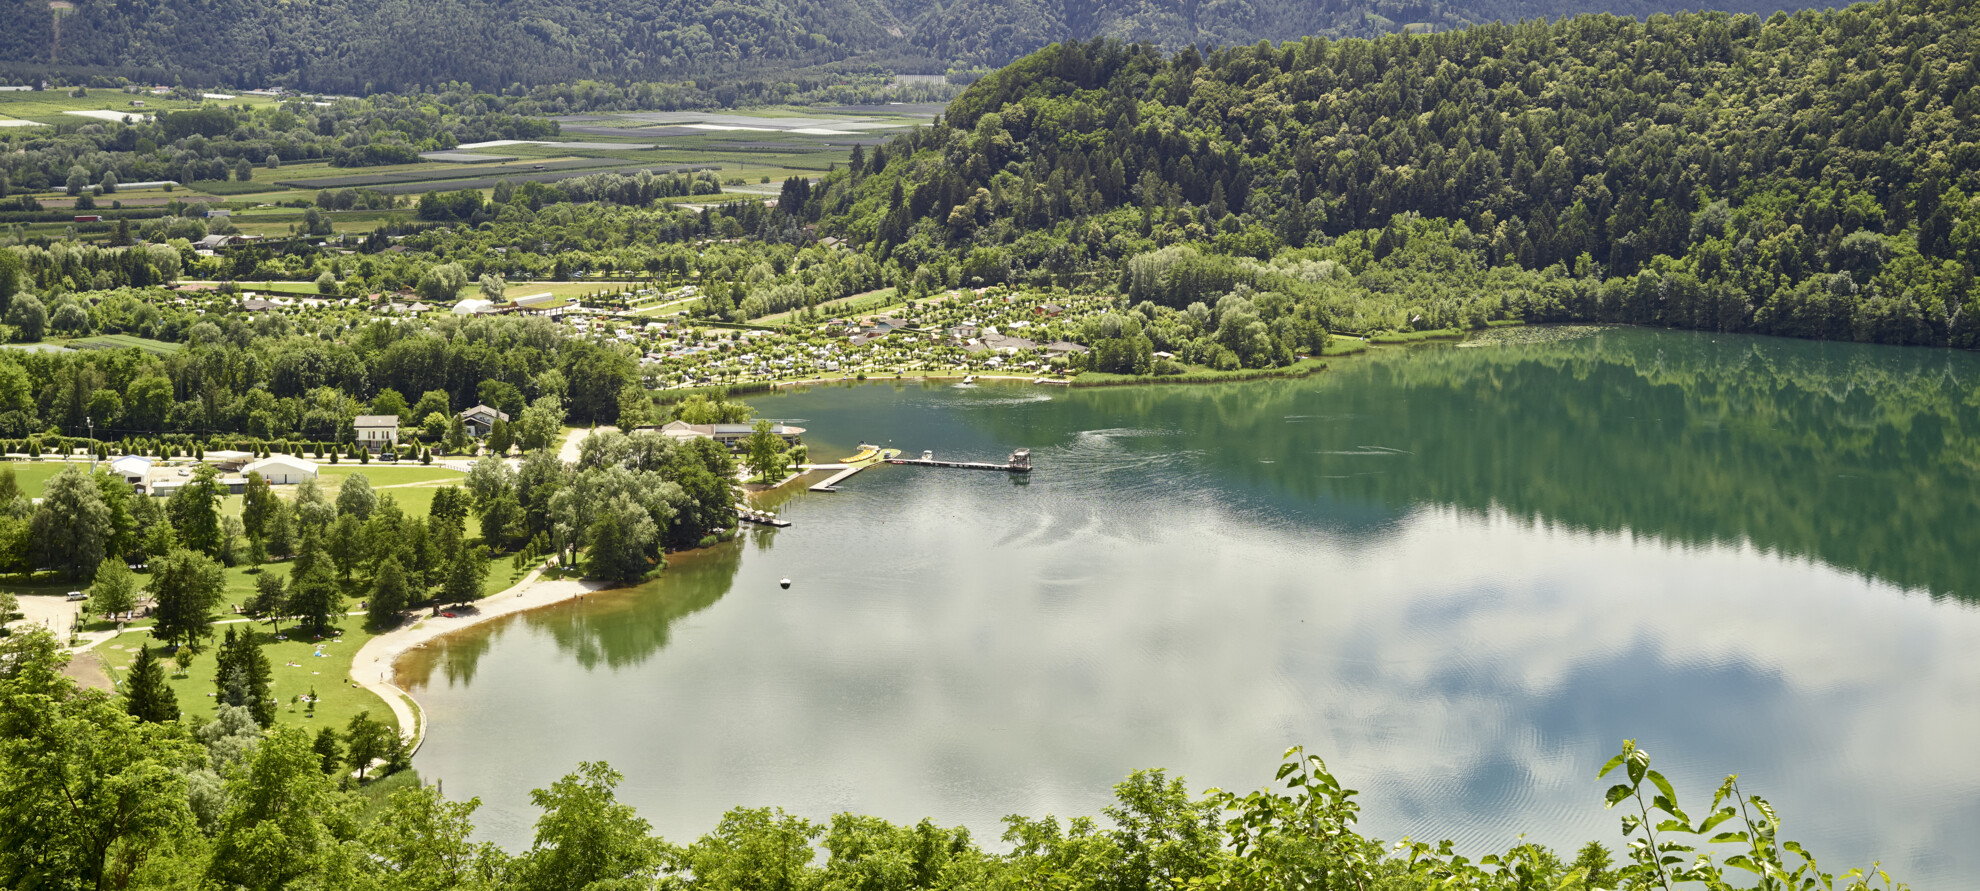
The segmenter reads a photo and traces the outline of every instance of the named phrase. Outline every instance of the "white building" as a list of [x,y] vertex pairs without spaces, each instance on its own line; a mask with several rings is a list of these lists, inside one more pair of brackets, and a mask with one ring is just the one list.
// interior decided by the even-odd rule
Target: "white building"
[[354,431],[357,443],[374,453],[397,445],[399,429],[399,417],[395,415],[359,415],[354,420]]
[[125,455],[111,461],[109,465],[111,474],[122,477],[128,482],[135,484],[142,482],[149,472],[153,464],[152,458],[135,455]]
[[297,484],[306,479],[314,479],[317,475],[318,467],[316,463],[301,458],[284,455],[277,455],[246,465],[244,471],[250,473],[259,473],[268,483],[278,485]]

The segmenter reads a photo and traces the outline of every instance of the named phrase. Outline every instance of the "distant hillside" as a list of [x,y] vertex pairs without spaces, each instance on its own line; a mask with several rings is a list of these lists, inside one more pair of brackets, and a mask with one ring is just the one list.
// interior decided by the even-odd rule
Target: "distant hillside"
[[1768,19],[1710,13],[1638,21],[1594,14],[1555,22],[1482,26],[1424,37],[1162,52],[1108,41],[1058,44],[981,79],[951,103],[941,124],[890,141],[813,192],[826,229],[910,270],[953,263],[961,280],[1048,282],[1119,281],[1134,301],[1180,309],[1246,290],[1309,306],[1330,331],[1477,326],[1495,318],[1586,319],[1887,343],[1980,346],[1980,9],[1969,0],[1886,0]]
[[[47,63],[182,80],[191,85],[285,85],[330,92],[390,90],[461,80],[482,89],[583,79],[639,81],[743,74],[774,79],[792,68],[837,63],[940,72],[952,64],[998,67],[1052,42],[1101,36],[1177,49],[1185,44],[1244,44],[1309,36],[1371,36],[1408,30],[1443,30],[1483,22],[1598,11],[1640,16],[1698,6],[1690,0],[1001,0],[603,0],[582,4],[544,0],[296,0],[279,4],[230,0],[78,0],[60,22],[59,48],[48,0],[0,0],[0,64],[17,74]],[[1761,13],[1806,4],[1776,0],[1726,0],[1715,5],[1728,11]]]

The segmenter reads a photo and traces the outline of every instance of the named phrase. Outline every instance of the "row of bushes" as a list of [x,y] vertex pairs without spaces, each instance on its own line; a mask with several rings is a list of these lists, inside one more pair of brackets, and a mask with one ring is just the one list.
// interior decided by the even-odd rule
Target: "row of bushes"
[[[104,459],[119,455],[140,455],[165,458],[178,457],[203,458],[207,451],[241,451],[260,457],[282,454],[337,460],[341,457],[369,461],[369,451],[355,444],[305,440],[262,440],[233,437],[202,437],[186,434],[169,434],[157,438],[125,439],[113,441],[61,436],[40,436],[17,440],[0,440],[0,452],[30,456],[88,454]],[[429,460],[433,451],[412,443],[402,443],[398,450],[401,460]]]

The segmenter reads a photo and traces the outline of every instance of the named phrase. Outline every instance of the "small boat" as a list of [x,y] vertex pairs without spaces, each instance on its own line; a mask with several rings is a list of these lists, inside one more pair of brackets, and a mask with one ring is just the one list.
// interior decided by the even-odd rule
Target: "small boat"
[[790,588],[793,582],[788,578],[784,578],[780,580],[780,587],[784,589]]
[[965,384],[971,384],[975,383],[976,379],[975,375],[967,375],[962,382]]

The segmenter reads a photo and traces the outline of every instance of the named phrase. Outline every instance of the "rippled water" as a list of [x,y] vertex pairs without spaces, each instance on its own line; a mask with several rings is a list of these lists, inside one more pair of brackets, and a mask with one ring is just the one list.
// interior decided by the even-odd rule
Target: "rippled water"
[[1917,887],[1955,886],[1980,870],[1980,763],[1970,753],[1980,722],[1980,567],[1972,557],[1980,522],[1980,361],[1969,355],[1627,330],[1345,359],[1317,378],[1223,386],[1077,390],[907,384],[825,388],[757,400],[764,413],[808,426],[814,455],[834,456],[863,440],[981,461],[1031,446],[1032,475],[877,467],[828,494],[796,493],[778,508],[797,525],[677,560],[661,582],[471,630],[402,663],[433,724],[416,766],[455,796],[480,795],[483,836],[520,849],[535,817],[525,795],[588,759],[606,759],[628,776],[622,795],[671,840],[692,840],[730,806],[774,804],[817,819],[844,810],[962,825],[993,841],[1005,813],[1096,814],[1131,768],[1165,766],[1198,788],[1262,786],[1285,746],[1302,743],[1363,794],[1365,829],[1382,837],[1450,837],[1479,852],[1507,848],[1519,833],[1558,847],[1620,839],[1593,773],[1627,736],[1648,747],[1690,802],[1702,803],[1727,772],[1782,807],[1788,829],[1837,869],[1877,856]]

